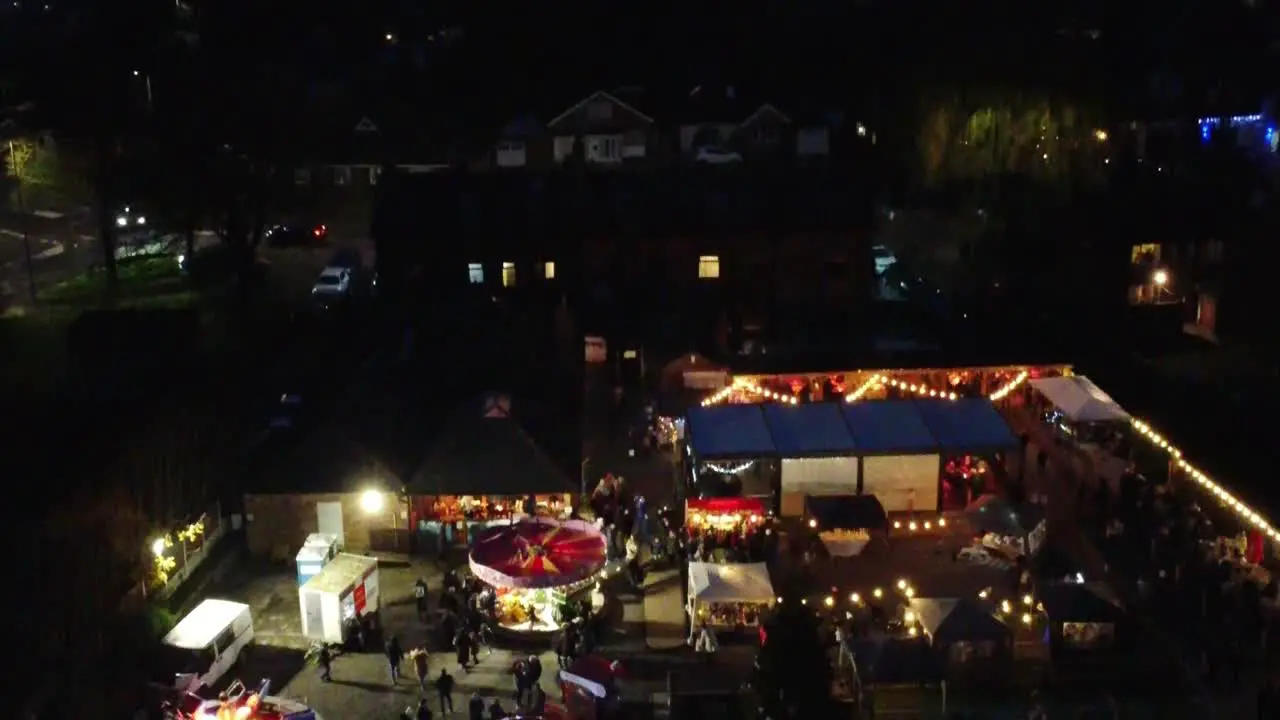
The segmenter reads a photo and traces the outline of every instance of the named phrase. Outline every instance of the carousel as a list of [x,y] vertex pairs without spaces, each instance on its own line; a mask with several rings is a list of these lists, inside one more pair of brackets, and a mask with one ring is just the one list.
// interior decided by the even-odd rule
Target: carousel
[[[551,633],[560,629],[566,603],[595,585],[599,573],[606,563],[606,539],[595,525],[581,520],[556,520],[544,517],[536,517],[484,529],[476,539],[470,558],[470,569],[476,578],[494,589],[496,597],[494,622],[499,629],[515,633]],[[603,602],[598,593],[592,593],[591,602],[593,611]]]

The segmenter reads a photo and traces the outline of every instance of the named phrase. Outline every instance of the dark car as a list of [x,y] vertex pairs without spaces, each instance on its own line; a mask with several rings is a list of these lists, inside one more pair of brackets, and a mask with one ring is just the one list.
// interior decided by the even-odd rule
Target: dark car
[[313,247],[326,241],[328,234],[327,226],[323,224],[308,225],[304,224],[292,224],[288,225],[278,225],[269,229],[263,237],[267,247],[280,248]]

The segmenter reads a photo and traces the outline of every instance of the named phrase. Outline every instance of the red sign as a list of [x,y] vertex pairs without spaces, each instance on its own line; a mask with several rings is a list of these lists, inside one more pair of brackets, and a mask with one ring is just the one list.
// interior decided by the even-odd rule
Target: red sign
[[353,595],[356,612],[359,615],[363,614],[366,606],[366,589],[365,584],[363,581],[355,587]]
[[734,513],[764,515],[766,511],[762,501],[755,498],[696,498],[687,500],[687,512],[699,511],[712,514],[730,514]]

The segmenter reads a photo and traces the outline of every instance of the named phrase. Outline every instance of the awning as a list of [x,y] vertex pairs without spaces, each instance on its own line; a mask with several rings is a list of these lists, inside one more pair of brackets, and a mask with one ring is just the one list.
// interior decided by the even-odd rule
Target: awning
[[713,406],[692,408],[687,412],[686,434],[690,441],[693,451],[702,459],[718,458],[771,456],[775,454],[774,444],[759,404],[722,404]]
[[688,568],[689,598],[704,603],[749,603],[774,604],[775,595],[766,563],[713,563],[691,562]]
[[791,458],[812,456],[853,455],[856,450],[855,442],[838,404],[830,402],[821,402],[796,405],[769,404],[764,406],[764,416],[778,454]]
[[938,444],[921,417],[914,403],[909,400],[887,400],[883,401],[864,401],[845,404],[842,410],[854,441],[861,454],[919,454],[936,452]]
[[1011,637],[1010,628],[982,606],[971,600],[950,598],[913,598],[909,603],[923,629],[935,644],[949,644],[957,642],[1001,642]]
[[1130,415],[1108,395],[1084,376],[1066,376],[1031,380],[1030,384],[1051,403],[1065,414],[1069,421],[1083,422],[1128,421]]
[[722,515],[729,514],[759,515],[764,516],[767,512],[762,501],[756,498],[729,497],[731,498],[693,498],[686,501],[686,514],[697,512]]
[[915,401],[920,416],[942,449],[956,452],[1001,450],[1018,447],[1018,440],[1005,421],[996,410],[992,402],[984,398],[967,398],[953,401],[933,399]]
[[887,524],[886,512],[879,499],[872,495],[847,495],[841,496],[806,497],[805,501],[807,513],[811,519],[816,520],[818,528],[824,530],[847,529],[864,529],[871,530],[884,529]]

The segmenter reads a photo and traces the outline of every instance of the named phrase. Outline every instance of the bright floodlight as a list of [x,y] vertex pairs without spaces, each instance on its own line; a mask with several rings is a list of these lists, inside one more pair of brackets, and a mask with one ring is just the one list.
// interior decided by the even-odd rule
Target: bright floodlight
[[361,496],[360,501],[361,508],[367,513],[376,513],[382,510],[384,506],[384,497],[382,492],[373,489],[365,491]]
[[1096,139],[1101,142],[1105,142],[1109,136],[1107,132],[1103,130],[1096,130],[1094,134]]
[[137,225],[144,225],[146,224],[146,220],[145,216],[139,216],[135,221]]
[[1167,284],[1169,279],[1168,272],[1162,269],[1154,271],[1152,278],[1154,285],[1163,286]]
[[163,555],[166,548],[166,544],[164,538],[157,538],[152,544],[151,548],[154,555],[158,557]]
[[128,218],[124,216],[118,216],[116,219],[116,223],[118,227],[126,227],[128,224]]

